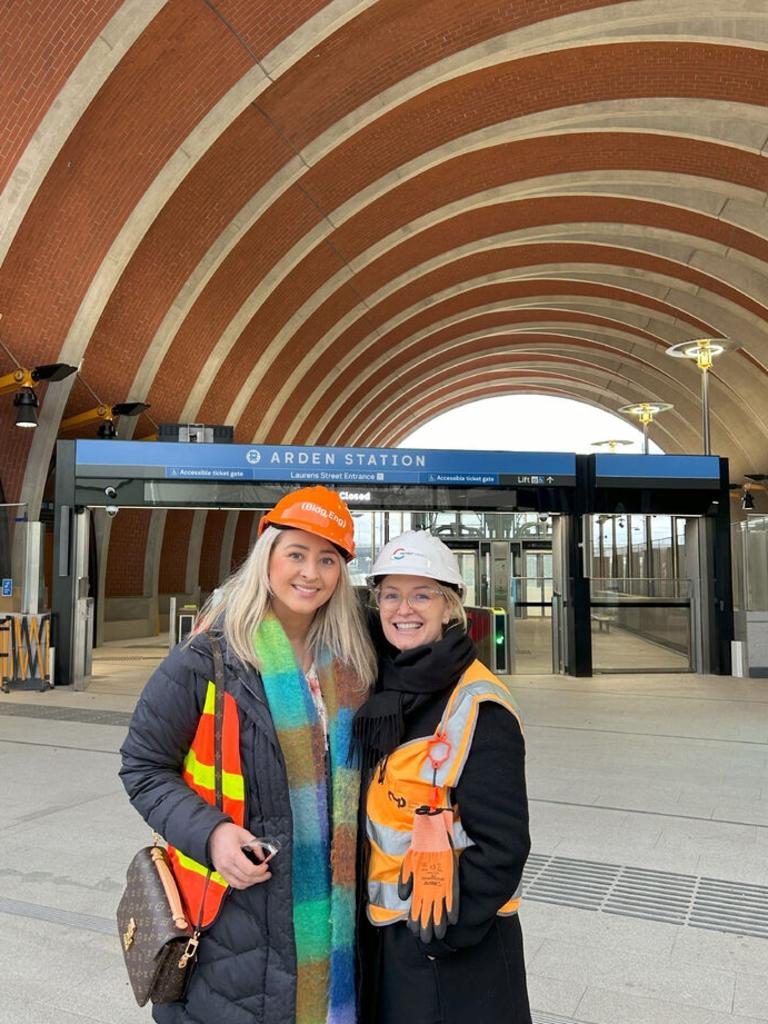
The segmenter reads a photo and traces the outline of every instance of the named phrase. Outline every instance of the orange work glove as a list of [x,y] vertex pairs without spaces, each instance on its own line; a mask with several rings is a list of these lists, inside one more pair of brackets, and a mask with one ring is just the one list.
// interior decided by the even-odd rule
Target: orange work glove
[[401,900],[412,899],[407,923],[410,930],[425,943],[434,938],[443,939],[448,923],[454,924],[458,917],[459,901],[457,857],[454,852],[452,840],[453,815],[451,810],[438,808],[434,811],[424,805],[415,811],[411,845],[403,860],[398,881],[398,894]]

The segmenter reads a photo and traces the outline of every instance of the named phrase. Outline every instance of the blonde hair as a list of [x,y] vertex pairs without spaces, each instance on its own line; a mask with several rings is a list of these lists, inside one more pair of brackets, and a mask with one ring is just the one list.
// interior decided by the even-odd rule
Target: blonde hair
[[[228,645],[241,661],[260,668],[253,644],[254,632],[271,609],[271,593],[269,577],[269,561],[276,543],[284,531],[269,524],[260,536],[242,566],[227,579],[205,603],[196,620],[194,633],[202,632],[214,626],[221,629]],[[362,689],[371,686],[376,674],[375,655],[350,581],[346,563],[340,554],[340,575],[335,591],[327,603],[317,610],[308,632],[307,645],[315,658],[322,652],[328,652],[354,672],[360,680]]]
[[468,622],[465,608],[463,604],[462,599],[456,590],[451,586],[446,584],[442,584],[442,589],[450,614],[449,622],[446,627],[447,629],[456,624],[460,625],[466,633],[468,627]]

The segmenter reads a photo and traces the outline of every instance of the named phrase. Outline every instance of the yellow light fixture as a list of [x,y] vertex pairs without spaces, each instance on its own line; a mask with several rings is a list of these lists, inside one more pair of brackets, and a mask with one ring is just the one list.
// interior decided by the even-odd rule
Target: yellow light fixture
[[62,363],[40,365],[31,369],[20,366],[0,377],[0,396],[13,393],[16,410],[16,425],[23,428],[35,428],[37,424],[37,409],[39,404],[34,389],[41,383],[53,383],[63,380],[77,371],[78,367]]
[[638,403],[633,403],[620,407],[617,411],[624,414],[632,415],[638,420],[642,427],[643,433],[643,450],[644,454],[649,454],[649,442],[648,429],[650,424],[658,414],[671,410],[674,406],[668,403],[654,402],[642,402]]
[[635,442],[625,439],[607,439],[599,441],[592,442],[592,447],[601,448],[608,448],[610,453],[615,454],[618,447],[632,446]]
[[729,346],[728,340],[723,338],[700,338],[674,345],[667,349],[666,354],[676,358],[685,358],[696,361],[697,367],[703,371],[708,371],[712,366],[715,358],[724,353]]
[[120,416],[130,417],[139,415],[150,407],[147,403],[135,402],[131,403],[119,403],[113,406],[109,406],[102,404],[78,414],[63,419],[60,425],[60,432],[66,432],[79,429],[94,424],[99,424],[97,433],[99,437],[106,439],[113,439],[118,435],[113,420]]
[[709,392],[709,371],[712,367],[714,359],[726,352],[732,346],[728,338],[698,338],[671,346],[666,350],[666,354],[670,357],[695,361],[701,373],[702,431],[702,437],[704,454],[710,454]]
[[0,377],[0,396],[17,391],[23,388],[34,388],[41,383],[54,383],[64,379],[77,371],[79,367],[61,363],[41,365],[30,369],[19,366],[12,371]]

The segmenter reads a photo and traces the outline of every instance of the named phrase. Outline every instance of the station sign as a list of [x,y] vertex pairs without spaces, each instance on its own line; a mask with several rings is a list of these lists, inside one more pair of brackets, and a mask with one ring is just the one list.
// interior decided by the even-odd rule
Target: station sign
[[595,459],[595,482],[598,487],[627,487],[695,489],[718,489],[720,485],[720,460],[719,456],[689,455],[596,454]]
[[445,487],[464,487],[543,488],[575,485],[576,456],[569,453],[359,448],[270,445],[196,444],[107,440],[77,440],[76,445],[76,472],[78,477],[128,476],[141,479],[176,481],[289,482],[299,485],[317,483],[347,486],[356,490],[376,484],[415,484]]

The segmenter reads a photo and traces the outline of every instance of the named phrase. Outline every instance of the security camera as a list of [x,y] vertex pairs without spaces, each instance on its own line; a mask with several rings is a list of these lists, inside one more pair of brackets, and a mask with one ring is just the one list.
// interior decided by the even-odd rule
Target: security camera
[[119,510],[118,506],[112,505],[107,505],[104,510],[107,516],[114,518],[118,514]]
[[117,496],[117,491],[115,487],[111,486],[107,486],[104,491],[106,497],[110,499],[115,499]]
[[549,518],[549,514],[542,513],[538,515],[538,520],[540,523],[544,523],[548,522]]

